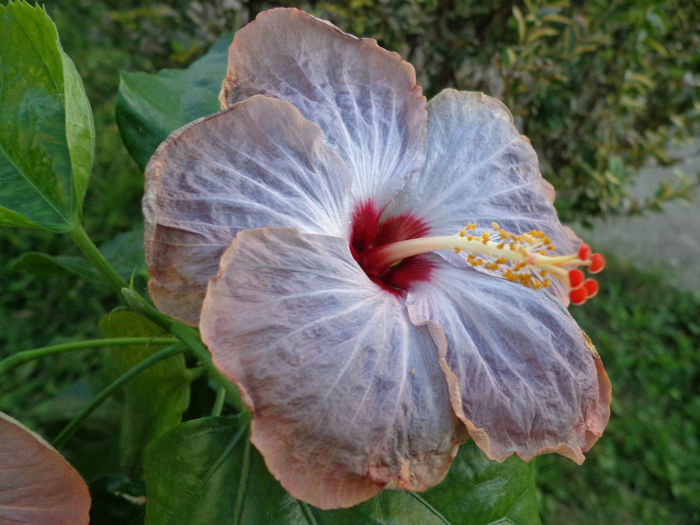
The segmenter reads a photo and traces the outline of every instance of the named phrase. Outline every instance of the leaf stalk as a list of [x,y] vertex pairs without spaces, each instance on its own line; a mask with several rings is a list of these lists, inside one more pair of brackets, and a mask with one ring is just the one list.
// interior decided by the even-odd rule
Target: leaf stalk
[[99,347],[137,345],[150,345],[171,344],[178,341],[170,337],[121,337],[117,338],[107,338],[95,339],[64,343],[55,345],[21,351],[14,354],[0,361],[0,376],[25,363],[51,355],[56,355],[76,350],[95,348]]
[[185,350],[184,346],[179,343],[165,348],[145,359],[122,375],[100,392],[97,397],[84,408],[58,435],[51,444],[57,449],[61,449],[87,417],[95,411],[100,406],[117,390],[132,379],[141,372],[151,367],[159,362],[181,353]]

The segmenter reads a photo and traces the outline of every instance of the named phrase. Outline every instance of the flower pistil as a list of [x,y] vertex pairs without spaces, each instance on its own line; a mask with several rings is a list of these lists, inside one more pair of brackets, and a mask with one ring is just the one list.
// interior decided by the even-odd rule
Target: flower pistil
[[576,253],[555,256],[556,247],[544,232],[534,229],[522,234],[510,233],[494,222],[491,226],[491,231],[476,232],[477,224],[469,224],[456,235],[421,237],[402,240],[373,248],[364,253],[363,262],[365,271],[376,272],[399,263],[406,258],[433,251],[447,250],[462,254],[470,266],[495,272],[507,280],[535,289],[551,287],[551,278],[556,278],[566,286],[572,303],[579,305],[597,294],[599,286],[595,279],[588,278],[580,268],[586,268],[593,274],[600,272],[606,263],[602,254],[592,253],[588,244],[582,243]]

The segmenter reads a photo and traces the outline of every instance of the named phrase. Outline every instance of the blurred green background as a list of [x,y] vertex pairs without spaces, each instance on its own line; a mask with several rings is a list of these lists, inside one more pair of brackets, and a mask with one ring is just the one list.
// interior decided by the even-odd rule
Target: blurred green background
[[[652,185],[641,195],[631,192],[641,167],[653,163],[666,167],[678,160],[668,153],[678,141],[700,134],[700,4],[696,1],[641,0],[529,2],[456,0],[284,2],[277,3],[236,0],[46,0],[46,7],[58,26],[63,45],[81,73],[96,116],[97,160],[85,206],[86,228],[99,245],[141,224],[142,175],[123,148],[113,114],[120,70],[143,71],[184,67],[203,53],[214,40],[246,24],[258,12],[274,5],[299,6],[334,22],[347,32],[375,38],[413,63],[428,97],[447,87],[482,91],[502,99],[513,110],[519,130],[529,136],[540,156],[542,173],[558,189],[557,205],[563,220],[581,225],[618,224],[628,216],[661,210],[669,199],[688,199],[690,214],[700,215],[693,193],[699,182],[686,174]],[[623,257],[613,260],[601,277],[601,297],[572,312],[597,345],[614,385],[613,415],[607,431],[580,468],[557,456],[536,460],[544,524],[649,523],[687,524],[700,522],[700,305],[698,290],[677,289],[668,283],[660,260],[656,273],[644,272]],[[117,306],[112,294],[69,276],[31,276],[10,270],[13,261],[27,251],[77,255],[75,248],[63,237],[33,231],[0,229],[2,290],[0,297],[0,356],[51,343],[97,336],[99,315]],[[99,354],[70,354],[25,365],[0,386],[3,408],[51,436],[90,398],[99,379]],[[109,432],[109,420],[96,418],[91,429],[97,436]]]

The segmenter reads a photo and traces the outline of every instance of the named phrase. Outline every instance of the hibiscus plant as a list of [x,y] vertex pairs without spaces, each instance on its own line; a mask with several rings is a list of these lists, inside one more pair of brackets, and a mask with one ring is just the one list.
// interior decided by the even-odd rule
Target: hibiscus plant
[[[567,310],[597,295],[598,283],[589,276],[603,269],[604,259],[558,221],[552,187],[539,173],[537,156],[502,103],[482,93],[445,90],[426,102],[412,66],[396,54],[294,8],[266,11],[185,70],[123,74],[116,113],[124,144],[146,175],[143,205],[147,291],[138,279],[143,258],[124,259],[123,243],[97,249],[82,225],[82,207],[93,163],[94,133],[91,110],[78,71],[61,48],[55,27],[44,10],[19,0],[0,7],[0,181],[0,225],[37,228],[70,236],[85,258],[42,255],[31,259],[111,285],[122,305],[98,322],[104,338],[16,352],[0,362],[0,374],[8,374],[24,363],[62,352],[109,347],[119,365],[111,382],[50,444],[12,417],[0,413],[0,523],[87,524],[93,479],[82,480],[77,459],[60,453],[84,420],[116,391],[123,390],[125,408],[119,444],[120,473],[143,484],[142,494],[131,498],[146,524],[363,523],[467,524],[539,522],[531,459],[543,453],[558,453],[578,463],[601,436],[609,419],[611,388],[599,355]],[[189,404],[192,382],[203,380],[217,397],[206,413]]]

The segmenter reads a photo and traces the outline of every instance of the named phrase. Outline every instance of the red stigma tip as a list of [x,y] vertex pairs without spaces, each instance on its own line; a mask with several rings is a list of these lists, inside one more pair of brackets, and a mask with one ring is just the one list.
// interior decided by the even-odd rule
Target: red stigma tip
[[571,289],[576,289],[580,287],[584,282],[584,275],[582,271],[578,269],[571,269],[568,274]]
[[578,256],[582,261],[586,261],[590,258],[591,254],[591,250],[589,245],[586,243],[582,243],[578,251]]
[[569,294],[569,297],[573,305],[581,305],[585,303],[588,297],[588,292],[584,286],[571,290]]
[[605,266],[605,259],[602,254],[598,253],[594,253],[590,258],[590,262],[589,271],[594,274],[599,272],[603,270]]
[[583,287],[587,293],[587,298],[592,298],[596,296],[599,290],[599,286],[597,281],[593,279],[588,279],[583,283]]

